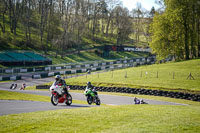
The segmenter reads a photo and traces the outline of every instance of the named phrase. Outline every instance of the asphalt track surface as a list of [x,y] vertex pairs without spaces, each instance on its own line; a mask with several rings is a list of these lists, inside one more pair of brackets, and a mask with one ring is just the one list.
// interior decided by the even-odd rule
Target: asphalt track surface
[[65,104],[60,104],[56,106],[53,106],[51,103],[47,102],[28,101],[12,100],[0,100],[0,107],[1,107],[0,111],[0,115],[16,114],[20,113],[24,113],[40,111],[52,110],[63,109],[69,109],[85,107],[94,107],[94,105],[90,106],[88,105],[74,104],[70,106],[66,106]]
[[[42,102],[30,101],[10,100],[0,100],[0,115],[4,115],[21,113],[32,112],[49,110],[64,109],[84,108],[87,107],[97,107],[96,105],[76,104],[71,103],[73,104],[71,106],[67,106],[64,104],[58,104],[57,106],[53,106],[50,102]],[[0,85],[0,90],[4,90],[18,92],[38,95],[49,96],[49,100],[51,95],[49,91],[43,91],[37,90],[39,91],[27,90],[21,90],[17,89],[23,84],[21,83],[26,83],[27,86],[30,86],[42,84],[53,81],[54,79],[55,78],[35,79],[31,79],[27,78],[27,79],[15,81],[16,82],[1,82]],[[106,95],[102,94],[98,96],[101,98],[101,103],[111,105],[127,105],[134,104],[133,99],[133,97],[122,96],[110,95]],[[156,105],[185,105],[187,104],[182,104],[170,102],[160,101],[145,99],[143,100],[149,104]],[[72,96],[73,100],[81,100],[86,101],[86,97],[81,93],[75,93],[69,92]],[[9,88],[12,83],[17,83],[18,87],[14,90],[10,90]]]

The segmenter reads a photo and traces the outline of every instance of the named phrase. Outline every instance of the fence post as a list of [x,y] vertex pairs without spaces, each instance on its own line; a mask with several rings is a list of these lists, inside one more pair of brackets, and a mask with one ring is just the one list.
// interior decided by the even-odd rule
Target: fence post
[[173,71],[173,79],[175,79],[175,73]]
[[141,73],[140,77],[142,78],[142,70]]
[[158,77],[158,70],[157,72],[157,79]]
[[12,67],[11,71],[12,69],[12,75],[13,77],[13,72],[14,72]]
[[112,79],[113,77],[113,70],[112,72]]
[[127,70],[125,73],[125,78],[127,78]]
[[191,71],[189,75],[187,78],[188,79],[189,78],[189,80],[193,79],[194,80],[196,79],[192,76]]

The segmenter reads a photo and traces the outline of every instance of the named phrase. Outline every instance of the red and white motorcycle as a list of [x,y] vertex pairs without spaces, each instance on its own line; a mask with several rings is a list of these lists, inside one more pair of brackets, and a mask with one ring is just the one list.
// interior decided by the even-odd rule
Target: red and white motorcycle
[[[57,86],[53,85],[50,87],[50,91],[52,95],[51,96],[51,103],[55,106],[59,103],[64,103],[69,106],[72,104],[72,96],[68,93],[69,94],[64,93],[63,87],[61,86],[55,85]],[[68,89],[67,87],[68,91],[70,90],[69,86]]]

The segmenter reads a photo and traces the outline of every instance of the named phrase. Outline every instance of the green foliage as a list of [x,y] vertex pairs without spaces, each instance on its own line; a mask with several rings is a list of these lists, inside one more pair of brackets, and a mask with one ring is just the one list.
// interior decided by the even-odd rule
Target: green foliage
[[[73,1],[75,2],[69,1],[68,5],[64,2],[54,1],[42,1],[38,0],[32,1],[8,1],[4,0],[0,2],[1,9],[0,20],[1,27],[0,38],[0,50],[31,50],[42,51],[46,54],[48,54],[48,51],[52,51],[57,52],[58,55],[62,56],[64,52],[69,51],[73,49],[79,50],[83,49],[87,49],[106,44],[115,44],[119,43],[120,45],[129,42],[127,43],[131,45],[129,37],[132,31],[132,19],[129,14],[128,10],[120,5],[116,6],[117,3],[104,2],[104,4],[99,4],[99,2]],[[97,6],[98,10],[97,10],[91,6]],[[112,6],[108,8],[107,4],[111,4]],[[84,12],[89,9],[91,10],[88,12]]]
[[152,25],[152,29],[151,31],[153,34],[152,38],[152,42],[150,44],[151,49],[152,47],[153,52],[157,54],[159,57],[164,58],[168,56],[170,54],[174,55],[175,53],[178,57],[179,54],[184,54],[182,53],[178,53],[177,51],[182,49],[183,47],[183,38],[181,38],[180,32],[182,32],[180,26],[179,27],[180,21],[176,21],[175,18],[178,19],[178,16],[175,14],[166,14],[166,13],[161,15],[157,14],[154,18],[154,21]]
[[200,46],[200,42],[197,41],[200,31],[199,27],[196,27],[196,24],[199,23],[199,18],[200,18],[198,13],[200,8],[200,3],[196,0],[191,0],[193,1],[187,0],[180,1],[176,0],[165,0],[166,8],[163,14],[156,14],[153,20],[153,24],[151,25],[152,41],[150,45],[154,53],[157,53],[160,58],[164,58],[168,56],[170,54],[175,56],[175,58],[180,59],[185,59],[194,58],[200,55],[196,52],[199,51],[198,47]]

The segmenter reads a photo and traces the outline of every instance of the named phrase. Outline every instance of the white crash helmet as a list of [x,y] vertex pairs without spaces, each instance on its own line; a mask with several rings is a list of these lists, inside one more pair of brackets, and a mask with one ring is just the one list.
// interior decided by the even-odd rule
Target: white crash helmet
[[61,79],[61,76],[60,75],[56,75],[55,78],[56,82],[57,81]]

